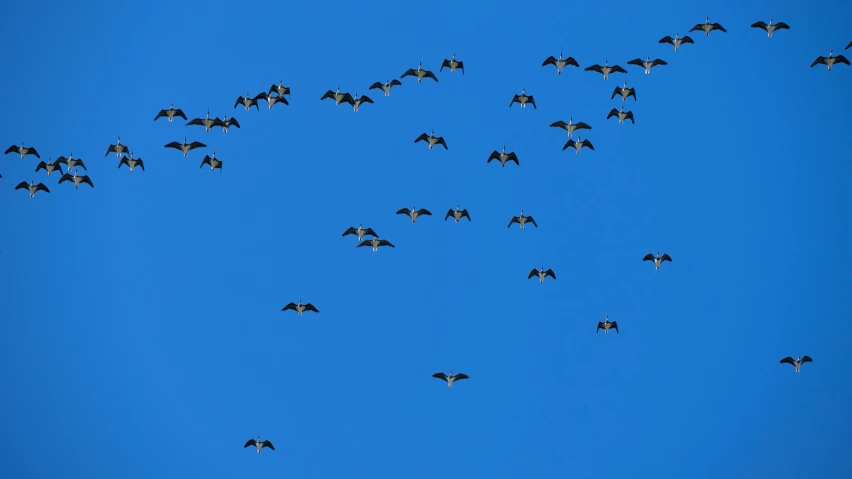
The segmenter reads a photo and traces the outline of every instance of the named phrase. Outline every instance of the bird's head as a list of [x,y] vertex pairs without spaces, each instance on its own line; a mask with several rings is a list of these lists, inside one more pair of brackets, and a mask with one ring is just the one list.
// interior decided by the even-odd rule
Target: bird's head
[[605,66],[608,66],[608,58],[605,58]]
[[521,212],[521,216],[524,216],[524,211],[522,208]]
[[185,145],[187,143],[187,139],[185,136],[184,143]]
[[525,88],[522,88],[522,96],[525,95]]
[[452,55],[451,60],[454,61],[455,59],[455,52],[453,52]]
[[502,152],[505,153],[505,144],[503,144],[502,148]]
[[828,57],[831,58],[833,53],[833,50],[830,50],[829,55]]
[[419,62],[419,68],[417,69],[422,70],[422,61]]
[[120,144],[120,136],[118,136],[117,139],[117,144]]
[[450,372],[449,376],[450,376],[454,375],[452,374],[452,370],[450,368],[449,374]]
[[215,158],[216,150],[214,149],[212,154],[212,158]]

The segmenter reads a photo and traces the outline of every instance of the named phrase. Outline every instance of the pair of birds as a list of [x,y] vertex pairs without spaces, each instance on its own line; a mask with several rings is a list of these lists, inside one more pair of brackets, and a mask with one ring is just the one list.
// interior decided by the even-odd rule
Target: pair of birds
[[[377,251],[379,247],[387,247],[396,248],[393,244],[384,239],[380,239],[376,232],[371,228],[364,228],[360,223],[358,228],[351,227],[344,231],[342,237],[352,234],[356,235],[360,243],[355,247],[358,248],[368,246],[372,247],[373,252]],[[361,240],[366,235],[370,235],[374,237],[371,239]]]
[[252,98],[249,92],[247,92],[245,97],[239,95],[235,102],[234,107],[235,108],[242,104],[245,110],[249,111],[251,106],[254,106],[259,111],[259,101],[262,100],[267,102],[270,110],[277,104],[282,103],[285,105],[290,105],[287,99],[284,95],[289,93],[289,87],[279,86],[286,91],[284,94],[273,95],[277,88],[274,84],[269,92],[262,92]]
[[[66,173],[59,180],[58,184],[68,181],[73,182],[75,189],[84,183],[89,185],[90,187],[94,187],[93,183],[88,175],[78,176],[76,169],[73,175]],[[15,188],[15,190],[22,189],[26,189],[29,193],[30,197],[34,197],[35,193],[39,191],[44,191],[47,193],[51,193],[47,186],[43,183],[35,184],[33,180],[29,184],[25,181],[18,184]]]
[[[403,214],[409,216],[413,224],[416,220],[419,216],[430,216],[432,215],[430,211],[424,208],[418,209],[413,206],[412,209],[404,208],[397,211],[396,214]],[[460,209],[458,203],[454,211],[451,207],[445,215],[445,221],[452,216],[457,224],[461,218],[466,218],[471,221],[470,215],[466,209]],[[358,230],[354,230],[354,228],[350,228],[344,235],[350,232],[353,233],[358,234]],[[373,231],[369,229],[365,231]],[[377,236],[374,233],[373,236]]]
[[[218,118],[210,119],[209,109],[205,118],[196,118],[188,122],[186,125],[200,125],[205,127],[205,131],[208,132],[215,126],[221,126],[225,134],[230,126],[241,127],[235,118],[228,119],[226,115],[223,120]],[[270,104],[270,110],[275,102],[282,101],[286,104],[289,104],[282,94],[277,97],[275,97],[263,93],[252,99],[246,100],[247,99],[239,96],[235,107],[240,103],[245,104],[247,100],[246,111],[253,104],[257,106],[256,101],[262,98],[267,100]],[[162,117],[166,117],[170,123],[175,117],[179,117],[185,120],[188,118],[181,109],[174,109],[173,104],[167,109],[163,109],[155,116],[154,121]],[[276,87],[274,84],[272,88],[283,88],[289,94],[289,87]]]
[[[360,97],[356,94],[354,99],[352,95],[346,92],[341,92],[339,85],[336,92],[329,89],[319,100],[333,99],[336,105],[340,105],[342,103],[347,103],[353,106],[355,112],[357,112],[361,104],[370,103],[374,103],[372,99],[365,95]],[[389,93],[390,87],[389,85],[385,97]]]

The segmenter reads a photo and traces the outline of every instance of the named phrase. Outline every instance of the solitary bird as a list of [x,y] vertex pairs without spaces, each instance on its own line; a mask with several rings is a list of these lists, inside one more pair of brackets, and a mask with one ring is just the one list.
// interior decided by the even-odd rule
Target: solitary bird
[[597,72],[602,74],[604,80],[607,80],[609,75],[612,73],[623,73],[627,74],[627,71],[619,65],[615,65],[611,67],[608,64],[608,59],[605,60],[605,65],[601,66],[596,64],[589,67],[585,68],[585,71],[590,71]]
[[350,98],[349,103],[354,107],[354,112],[358,111],[360,105],[364,103],[368,103],[373,104],[373,100],[369,97],[365,95],[360,97],[356,94],[354,98]]
[[69,154],[68,158],[61,156],[56,160],[55,164],[64,164],[66,167],[66,171],[71,171],[74,167],[78,166],[86,170],[87,170],[86,166],[81,159],[74,159],[73,154]]
[[463,61],[457,61],[455,58],[455,52],[453,52],[451,59],[444,59],[440,68],[439,72],[443,70],[444,66],[450,68],[451,73],[455,73],[455,69],[461,69],[463,76],[464,74],[464,65]]
[[790,29],[789,25],[783,22],[779,22],[774,25],[771,16],[768,24],[762,21],[758,21],[751,25],[752,28],[757,28],[765,30],[768,34],[768,37],[772,37],[773,33],[778,30],[786,29]]
[[608,113],[607,119],[608,119],[614,116],[618,118],[620,124],[624,123],[625,119],[629,119],[634,125],[635,123],[634,117],[632,111],[623,111],[623,104],[620,111],[614,108]]
[[639,58],[637,58],[628,62],[629,65],[635,65],[644,68],[645,74],[649,74],[651,68],[658,65],[663,66],[667,65],[667,62],[658,58],[652,61],[648,55],[647,60],[644,61]]
[[573,132],[577,130],[591,130],[591,128],[588,124],[583,122],[573,123],[572,117],[569,117],[569,121],[567,124],[563,121],[557,121],[549,125],[552,128],[559,128],[564,129],[567,133],[569,138],[571,137]]
[[373,251],[376,252],[379,247],[385,246],[395,248],[395,246],[386,239],[380,239],[376,237],[368,240],[364,240],[355,247],[358,248],[367,246],[371,246]]
[[676,53],[682,44],[694,44],[694,41],[689,36],[685,36],[679,39],[679,36],[676,32],[676,36],[673,38],[669,36],[666,36],[660,39],[658,43],[667,43],[673,45]]
[[563,147],[563,151],[569,148],[575,148],[576,154],[580,154],[581,148],[585,147],[591,150],[595,150],[593,144],[587,139],[583,140],[578,138],[579,141],[575,141],[572,139],[568,140]]
[[20,155],[21,159],[24,159],[25,156],[30,154],[35,156],[40,159],[40,156],[36,149],[31,147],[25,147],[23,141],[20,146],[14,145],[10,146],[5,152],[5,154],[16,153]]
[[187,157],[188,152],[196,148],[203,148],[208,146],[200,142],[196,141],[191,143],[187,143],[186,136],[183,144],[174,141],[165,145],[165,148],[174,148],[179,150],[183,152],[183,156]]
[[456,375],[452,375],[452,370],[450,370],[450,374],[448,375],[442,372],[437,372],[432,375],[433,378],[437,378],[443,380],[448,383],[448,388],[452,388],[453,382],[459,380],[467,379],[470,377],[464,373],[460,373]]
[[615,329],[616,333],[619,333],[618,326],[616,321],[609,321],[607,314],[605,321],[597,323],[596,333],[601,329],[605,330],[605,334],[607,334],[609,329]]
[[142,171],[145,171],[143,160],[140,158],[134,159],[131,151],[128,156],[122,157],[118,166],[120,169],[122,165],[126,165],[130,168],[130,173],[134,171],[135,167],[140,167]]
[[416,220],[419,216],[432,216],[431,212],[424,208],[417,210],[415,206],[411,208],[413,209],[403,208],[397,211],[396,214],[403,214],[409,216],[413,224]]
[[552,269],[548,269],[546,270],[542,267],[541,271],[533,267],[527,278],[530,279],[536,276],[540,279],[540,283],[543,283],[545,278],[549,276],[556,280],[556,276]]
[[214,149],[212,156],[206,155],[203,159],[200,165],[200,168],[204,166],[205,164],[211,166],[211,172],[218,168],[221,174],[222,167],[223,165],[223,161],[216,158],[215,155],[215,151]]
[[653,261],[655,265],[655,270],[659,270],[661,265],[663,261],[667,261],[672,262],[671,258],[668,254],[664,254],[660,257],[658,251],[656,256],[650,253],[643,257],[643,261]]
[[60,179],[58,183],[59,185],[65,181],[72,181],[74,184],[76,190],[82,182],[90,185],[93,189],[94,186],[88,175],[78,176],[75,168],[73,177],[70,173],[65,173]]
[[717,23],[709,23],[709,17],[705,17],[705,24],[697,24],[688,32],[696,31],[700,30],[705,32],[705,36],[709,36],[710,32],[714,30],[718,30],[722,32],[726,32],[726,30],[721,24]]
[[250,97],[248,91],[245,97],[241,96],[238,97],[235,103],[234,108],[241,104],[244,105],[245,110],[248,111],[251,106],[255,106],[259,112],[258,100],[262,98],[263,93],[258,95],[254,97]]
[[616,86],[612,94],[611,99],[612,99],[617,95],[621,95],[624,102],[628,97],[633,96],[635,102],[636,100],[636,95],[635,88],[628,88],[625,81],[623,87]]
[[789,356],[784,358],[780,360],[780,363],[787,363],[793,365],[796,373],[800,372],[801,364],[808,362],[812,362],[812,360],[809,356],[805,355],[794,360],[793,358]]
[[433,129],[429,136],[425,134],[427,133],[423,133],[413,141],[416,143],[422,141],[426,141],[430,150],[436,145],[441,145],[448,150],[447,145],[443,137],[438,137],[434,136],[434,131]]
[[495,150],[492,152],[487,161],[487,162],[491,162],[492,160],[497,159],[501,163],[501,167],[505,167],[505,164],[509,161],[514,161],[519,166],[519,161],[517,155],[513,152],[506,153],[505,146],[504,144],[501,153]]
[[131,149],[126,145],[121,143],[120,136],[117,139],[116,144],[111,144],[108,148],[105,154],[105,157],[109,155],[112,152],[116,153],[117,157],[121,157],[122,154],[127,152]]
[[236,118],[228,118],[227,115],[224,115],[224,119],[222,121],[217,117],[214,121],[214,126],[218,126],[222,127],[224,133],[228,132],[229,127],[233,126],[237,128],[241,128],[239,123],[237,122]]
[[342,237],[346,237],[344,236],[351,234],[355,234],[360,242],[365,235],[370,235],[377,239],[378,236],[372,228],[368,228],[364,229],[360,223],[358,228],[350,227],[342,233]]
[[276,96],[262,92],[258,96],[259,99],[266,101],[270,110],[272,109],[274,105],[279,104],[289,105],[289,103],[285,96],[281,95]]
[[470,215],[466,209],[459,209],[458,203],[455,210],[449,209],[445,216],[445,222],[449,217],[453,217],[456,223],[458,223],[460,219],[466,217],[470,222],[471,220]]
[[511,107],[514,103],[519,103],[523,109],[528,102],[536,109],[537,109],[534,97],[531,95],[525,95],[525,89],[522,89],[521,95],[513,95],[512,99],[509,106]]
[[27,184],[26,182],[22,182],[17,185],[15,189],[28,189],[30,197],[34,197],[35,193],[40,190],[45,192],[50,193],[50,191],[42,182],[36,185],[31,180],[31,184]]
[[204,119],[200,118],[196,118],[190,121],[186,124],[187,126],[194,125],[199,125],[205,127],[205,132],[209,132],[214,126],[218,126],[217,123],[217,119],[211,119],[210,116],[209,109]]
[[319,313],[318,309],[314,307],[311,303],[307,303],[303,304],[300,299],[298,304],[291,302],[282,308],[282,311],[292,310],[296,311],[299,316],[301,316],[303,312],[308,311]]
[[536,227],[538,227],[533,217],[524,215],[524,210],[522,209],[520,216],[513,216],[509,223],[507,227],[511,227],[513,223],[518,223],[522,230],[527,222],[532,224]]
[[253,439],[249,439],[244,446],[244,448],[248,448],[248,447],[252,446],[256,447],[258,455],[263,447],[267,447],[272,450],[276,450],[273,445],[269,440],[260,441],[260,435],[257,440]]
[[555,66],[559,75],[561,75],[561,72],[565,66],[570,65],[577,67],[580,67],[576,60],[572,57],[568,57],[563,60],[563,54],[560,50],[560,54],[558,59],[552,56],[547,57],[543,62],[541,66],[553,65]]
[[389,96],[390,91],[393,86],[402,85],[402,84],[399,80],[395,79],[391,81],[386,78],[386,82],[383,84],[379,82],[375,82],[368,90],[377,89],[383,90],[384,96]]
[[51,163],[49,158],[48,164],[43,161],[39,162],[35,170],[36,173],[42,169],[46,171],[49,177],[55,170],[60,174],[62,174],[61,164],[59,162],[55,162]]
[[439,81],[432,71],[422,69],[422,60],[419,64],[418,69],[409,69],[401,75],[401,79],[407,76],[416,76],[418,83],[422,83],[423,78],[431,78],[437,82]]
[[813,67],[818,64],[823,64],[827,65],[829,71],[831,70],[833,65],[837,63],[841,63],[845,64],[850,65],[849,60],[844,55],[833,56],[833,52],[831,49],[828,57],[821,56],[817,57],[811,65]]
[[289,86],[283,86],[283,78],[278,85],[273,84],[268,91],[268,95],[270,95],[274,92],[280,97],[290,94],[291,90]]
[[180,117],[186,120],[187,118],[183,111],[180,109],[174,109],[172,103],[168,109],[164,109],[159,111],[159,113],[155,116],[154,121],[155,121],[161,117],[166,117],[170,123],[175,116]]
[[320,98],[321,101],[325,99],[330,98],[334,100],[336,105],[340,105],[342,103],[349,103],[352,98],[350,94],[345,92],[341,92],[339,85],[336,92],[329,90]]

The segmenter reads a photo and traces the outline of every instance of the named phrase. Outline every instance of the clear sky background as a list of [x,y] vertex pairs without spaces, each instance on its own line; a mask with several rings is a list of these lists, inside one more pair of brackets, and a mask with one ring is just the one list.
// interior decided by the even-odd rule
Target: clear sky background
[[[209,2],[12,2],[3,6],[3,148],[24,141],[47,159],[72,154],[84,160],[95,187],[56,184],[59,177],[34,172],[37,158],[0,157],[0,425],[1,476],[19,478],[345,477],[402,478],[634,477],[839,478],[852,476],[852,357],[849,352],[852,275],[852,159],[848,150],[851,67],[808,68],[813,59],[852,41],[849,2],[601,2],[591,4],[492,2]],[[152,118],[171,103],[194,117],[234,115],[243,127],[226,133]],[[281,80],[293,88],[289,106],[233,109],[236,96],[264,91]],[[561,151],[567,134],[547,125],[571,118],[589,123],[595,151]],[[676,52],[656,41],[702,23],[707,14],[729,32],[690,33],[695,42]],[[387,98],[367,87],[416,67],[421,60],[441,81],[405,79]],[[635,125],[604,118],[623,103],[609,95],[625,81],[636,88]],[[361,222],[397,245],[374,253],[341,232]],[[119,158],[103,154],[119,135],[145,163],[146,171],[117,169]],[[318,98],[336,86],[374,99],[358,110]],[[607,60],[629,69],[606,80],[582,68]],[[771,16],[792,26],[772,37],[748,26]],[[561,50],[582,65],[562,72],[540,63]],[[185,138],[209,145],[187,156],[162,145]],[[646,75],[626,61],[649,56],[669,62]],[[471,376],[451,389],[430,374],[451,369]],[[520,158],[520,166],[485,161],[504,144]],[[301,299],[318,307],[320,314],[280,312],[284,304]],[[431,150],[414,138],[433,129],[450,147]],[[507,106],[521,88],[534,95],[538,109]],[[539,228],[505,228],[522,209],[537,220]],[[33,198],[13,186],[32,179],[52,189]],[[259,434],[277,447],[259,455],[242,444]],[[815,360],[798,374],[780,358],[808,354]],[[396,210],[414,205],[433,211],[413,224]],[[473,222],[442,221],[456,203],[469,211]],[[225,165],[221,174],[198,164],[214,149]],[[673,256],[659,271],[641,257],[655,251]],[[530,269],[553,268],[558,280],[526,280]],[[620,334],[594,332],[606,315],[619,323]],[[466,72],[437,71],[454,51]]]

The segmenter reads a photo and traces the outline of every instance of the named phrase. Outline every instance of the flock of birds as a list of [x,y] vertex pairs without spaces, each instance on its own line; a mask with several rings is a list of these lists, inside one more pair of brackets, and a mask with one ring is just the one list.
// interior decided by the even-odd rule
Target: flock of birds
[[[69,181],[77,188],[84,184],[95,187],[88,174],[78,175],[79,167],[88,172],[83,160],[69,154],[47,162],[40,161],[34,172],[44,170],[49,178],[54,173],[61,175],[58,184]],[[277,104],[289,105],[290,86],[284,86],[282,81],[253,97],[249,93],[236,99],[234,109],[242,105],[247,112],[252,106],[259,110],[259,101],[265,101],[271,110]],[[374,252],[380,247],[395,247],[389,240],[381,238],[371,227],[364,228],[362,223],[357,227],[348,227],[341,236],[354,235],[358,238],[357,248],[371,247]],[[578,155],[583,147],[594,151],[594,145],[587,139],[572,139],[577,130],[592,130],[591,126],[582,121],[575,123],[569,117],[569,122],[555,121],[550,127],[564,129],[569,139],[561,149],[574,148]],[[144,171],[145,165],[141,157],[134,157],[133,150],[118,137],[116,143],[108,146],[105,157],[114,152],[119,159],[118,168],[126,166],[132,173],[137,167]],[[339,85],[335,91],[329,89],[319,100],[332,99],[336,105],[349,104],[356,113],[361,105],[375,103],[369,96],[341,92]],[[624,110],[624,103],[631,95],[636,102],[636,90],[625,83],[621,87],[616,86],[610,98],[622,96],[622,105],[620,109],[613,108],[606,118],[617,118],[620,124],[628,120],[635,124],[633,112]],[[226,134],[231,127],[242,128],[235,117],[211,118],[209,109],[206,116],[188,121],[186,126],[203,126],[206,132],[218,127]],[[581,67],[575,59],[560,52],[559,57],[549,56],[543,61],[542,66],[554,65],[559,76],[567,66]],[[831,49],[829,55],[817,57],[810,66],[825,65],[829,71],[837,64],[851,65],[844,55],[835,55]],[[607,58],[603,66],[597,64],[586,67],[585,71],[598,72],[606,81],[612,73],[628,73],[622,66],[609,64]],[[521,165],[515,152],[507,152],[504,145],[501,151],[493,151],[486,162],[497,160],[503,168],[510,162]],[[186,136],[182,142],[173,141],[163,146],[178,150],[186,157],[193,150],[208,146],[198,141],[187,142]],[[420,84],[426,78],[438,82],[438,77],[431,71],[424,69],[421,61],[417,69],[408,69],[399,78],[414,77]],[[770,38],[780,30],[790,29],[785,22],[774,23],[770,17],[769,23],[758,21],[750,27],[765,30]],[[668,65],[663,59],[632,59],[626,63],[641,68],[648,75],[653,67]],[[22,142],[20,146],[12,145],[4,152],[18,154],[22,160],[30,155],[42,159],[37,149]],[[448,150],[446,141],[432,132],[419,135],[413,143],[426,142],[430,150],[439,145]],[[665,36],[658,43],[672,45],[676,53],[683,45],[695,43],[689,35],[681,37],[676,33],[675,37]],[[281,311],[295,311],[300,317],[305,311],[319,313],[315,306],[300,299],[298,303],[290,302]],[[153,120],[164,118],[171,122],[177,117],[187,120],[186,114],[172,105],[159,111]],[[697,24],[688,31],[703,31],[707,37],[713,31],[728,32],[720,23],[709,23],[709,18],[705,18],[705,22]],[[537,109],[534,97],[522,89],[520,94],[513,95],[508,107],[518,103],[522,109],[528,104]],[[428,209],[412,207],[397,210],[396,214],[409,216],[413,224],[419,217],[433,215]],[[375,82],[368,90],[382,90],[383,96],[388,97],[393,87],[403,85],[399,79],[386,79],[384,83]],[[449,389],[457,381],[470,378],[466,373],[453,374],[451,369],[448,374],[437,372],[431,376],[446,382]],[[20,182],[15,188],[27,190],[31,198],[40,191],[51,193],[45,183]],[[458,70],[464,75],[464,61],[457,60],[454,52],[450,59],[443,60],[439,73],[446,68],[453,74]],[[223,162],[213,150],[212,155],[205,155],[199,167],[209,166],[211,171],[222,170]],[[452,218],[457,224],[462,218],[472,221],[468,211],[457,206],[446,211],[444,221]],[[531,269],[527,279],[537,277],[542,284],[547,277],[557,280],[554,271],[543,267]],[[792,364],[797,374],[804,363],[813,361],[806,355],[795,358],[788,356],[780,360],[781,364]],[[525,215],[523,209],[519,216],[513,216],[508,225],[518,224],[522,230],[528,223],[538,227],[534,217]],[[657,271],[663,262],[672,262],[670,254],[649,254],[643,257],[643,261],[652,261]],[[244,448],[255,447],[259,454],[263,448],[275,449],[270,440],[262,440],[258,438],[246,441]],[[610,321],[607,315],[604,321],[598,322],[596,332],[604,329],[605,335],[611,329],[619,333],[617,321]],[[852,48],[852,41],[845,48]]]

